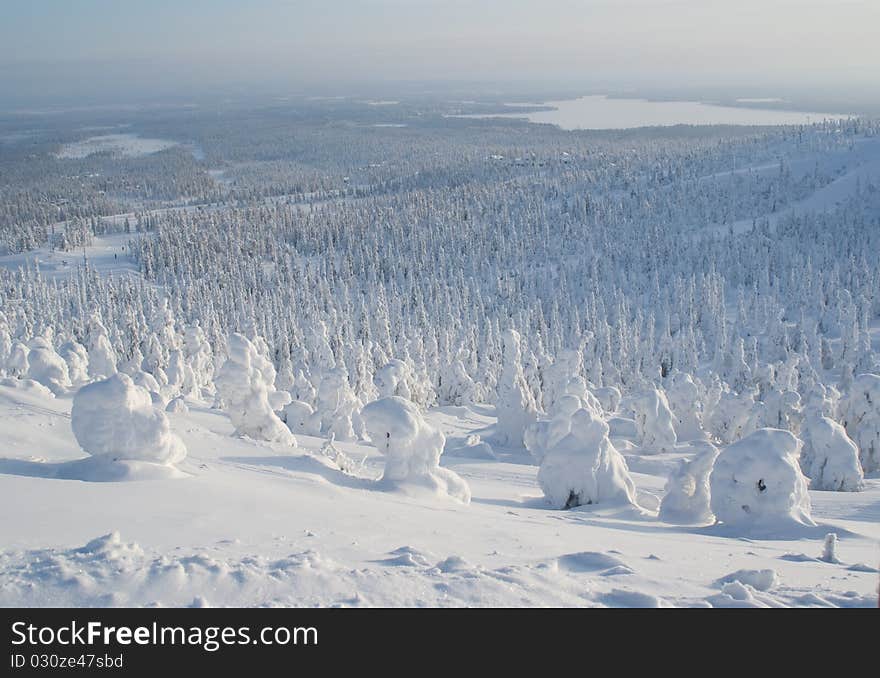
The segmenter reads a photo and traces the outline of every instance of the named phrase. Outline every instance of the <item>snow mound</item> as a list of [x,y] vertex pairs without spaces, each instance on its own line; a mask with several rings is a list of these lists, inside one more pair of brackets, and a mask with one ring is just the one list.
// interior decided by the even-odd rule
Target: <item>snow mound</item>
[[706,524],[715,521],[710,505],[710,490],[709,477],[719,452],[715,447],[708,443],[703,443],[704,449],[689,460],[682,460],[678,468],[670,475],[665,487],[666,492],[660,505],[659,518],[664,521],[679,524]]
[[219,371],[215,380],[215,384],[237,433],[258,440],[272,441],[295,445],[295,438],[274,411],[273,402],[275,370],[271,363],[249,339],[238,333],[233,333],[228,340],[228,358]]
[[48,398],[55,398],[54,394],[50,389],[36,381],[31,379],[5,378],[0,381],[0,385]]
[[758,591],[767,591],[778,585],[779,581],[776,571],[772,569],[750,570],[752,569],[741,569],[726,575],[716,580],[715,584],[721,586],[736,581],[749,586]]
[[297,400],[293,400],[284,406],[281,417],[288,427],[292,432],[305,435],[318,436],[321,432],[321,423],[319,417],[316,417],[314,410],[308,403]]
[[717,458],[710,476],[711,508],[717,519],[723,523],[744,528],[783,528],[795,525],[813,525],[807,480],[801,471],[798,462],[801,442],[788,431],[766,428],[758,430],[724,449]]
[[184,400],[183,396],[178,396],[170,401],[164,410],[170,413],[185,414],[189,412],[189,408]]
[[143,549],[136,543],[123,543],[119,531],[113,531],[90,541],[82,547],[75,549],[76,553],[94,557],[107,561],[119,563],[125,561],[143,557]]
[[445,445],[445,435],[427,423],[418,408],[412,403],[398,396],[393,396],[374,401],[363,408],[362,413],[369,435],[374,444],[386,457],[383,479],[394,484],[424,486],[439,494],[449,495],[465,503],[470,502],[470,490],[465,481],[452,471],[439,467],[439,460]]
[[165,413],[155,408],[148,392],[144,389],[135,385],[127,375],[118,373],[108,379],[90,384],[80,389],[74,398],[71,413],[71,424],[74,435],[82,449],[93,456],[110,457],[114,460],[129,460],[169,465],[181,461],[186,455],[186,449],[182,441],[171,432],[169,422]]
[[706,598],[713,607],[722,608],[765,608],[779,606],[775,602],[771,605],[768,598],[761,597],[755,588],[737,580],[722,584],[720,593]]
[[623,561],[612,555],[601,552],[579,552],[560,556],[557,560],[560,569],[568,571],[579,572],[589,572],[605,570],[618,567],[628,567]]
[[479,434],[469,434],[465,440],[464,444],[458,446],[444,452],[452,456],[473,458],[476,459],[497,459],[497,456],[490,444],[482,440]]
[[437,570],[443,573],[462,572],[471,572],[479,568],[458,555],[452,555],[434,565]]
[[624,458],[614,447],[608,438],[609,426],[589,410],[582,409],[572,414],[569,433],[543,454],[538,474],[538,481],[546,497],[553,506],[560,509],[589,504],[620,504],[636,506],[636,491]]
[[620,589],[613,589],[609,592],[601,595],[599,599],[603,604],[609,607],[630,608],[655,608],[668,607],[667,603],[659,597],[645,592]]
[[431,562],[431,555],[409,546],[403,546],[388,553],[390,557],[379,561],[382,564],[394,567],[429,567]]
[[810,489],[840,491],[861,491],[864,485],[864,478],[859,460],[859,451],[842,426],[828,417],[814,416],[807,419],[802,426],[801,437],[804,443],[800,459],[800,465],[805,475],[810,478]]

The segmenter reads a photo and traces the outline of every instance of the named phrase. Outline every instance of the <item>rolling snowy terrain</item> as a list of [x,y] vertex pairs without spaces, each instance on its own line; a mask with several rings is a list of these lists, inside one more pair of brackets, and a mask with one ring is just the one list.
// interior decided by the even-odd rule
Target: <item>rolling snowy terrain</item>
[[[4,430],[4,458],[0,463],[3,551],[0,561],[0,605],[190,605],[487,606],[556,605],[875,606],[880,532],[880,480],[872,479],[861,493],[812,492],[816,526],[782,533],[771,539],[731,536],[720,526],[683,528],[657,520],[655,511],[583,509],[556,511],[546,507],[527,456],[501,452],[497,461],[456,455],[468,432],[493,425],[490,408],[439,408],[429,417],[449,435],[443,463],[466,479],[474,496],[468,506],[449,498],[385,491],[375,482],[382,469],[375,448],[366,445],[336,444],[359,465],[351,476],[320,455],[322,439],[300,436],[298,449],[232,437],[232,428],[224,414],[200,406],[170,419],[189,450],[180,478],[102,482],[71,462],[84,457],[70,431],[70,399],[52,399],[0,386],[0,417],[13,425]],[[675,451],[650,457],[627,455],[643,504],[655,507],[668,473],[690,450],[685,444]],[[831,531],[838,534],[837,563],[822,562],[824,536]]]
[[117,125],[109,113],[58,120],[49,132],[27,118],[0,121],[9,152],[0,157],[0,217],[0,606],[559,606],[876,607],[880,545],[880,126],[866,118],[783,127],[678,127],[619,131],[571,131],[514,120],[458,118],[462,103],[342,99],[255,110],[133,116],[130,134],[93,137],[84,126]]

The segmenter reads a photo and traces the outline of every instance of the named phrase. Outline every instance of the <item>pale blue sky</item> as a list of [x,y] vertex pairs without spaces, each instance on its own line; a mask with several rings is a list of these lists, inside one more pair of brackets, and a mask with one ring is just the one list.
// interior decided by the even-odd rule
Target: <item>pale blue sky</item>
[[9,91],[62,86],[76,73],[103,65],[110,80],[164,84],[233,81],[309,83],[343,80],[536,80],[618,80],[635,83],[685,79],[695,84],[787,81],[805,85],[850,83],[854,86],[876,86],[880,61],[880,0],[401,0],[0,0],[0,83]]

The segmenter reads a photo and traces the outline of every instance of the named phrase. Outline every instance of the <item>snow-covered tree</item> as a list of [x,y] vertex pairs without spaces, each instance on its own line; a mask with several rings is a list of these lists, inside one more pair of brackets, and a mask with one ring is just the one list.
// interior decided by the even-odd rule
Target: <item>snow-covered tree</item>
[[864,478],[859,459],[859,450],[847,434],[845,428],[828,417],[814,415],[804,421],[801,433],[803,445],[799,462],[804,473],[810,480],[810,488],[816,490],[847,491],[858,491],[863,489]]
[[677,372],[672,375],[670,388],[666,391],[670,408],[673,414],[675,432],[678,440],[687,441],[701,439],[704,435],[701,419],[702,407],[700,392],[691,375],[683,372]]
[[439,460],[445,445],[445,437],[443,433],[426,422],[418,408],[412,403],[396,396],[379,399],[368,404],[363,409],[363,415],[370,438],[379,451],[385,456],[385,466],[383,480],[395,486],[418,486],[425,487],[436,493],[451,496],[465,503],[470,502],[470,490],[465,481],[452,471],[439,466]]
[[538,474],[538,481],[547,499],[554,508],[565,509],[588,504],[615,505],[636,505],[636,490],[623,457],[614,447],[608,437],[609,429],[606,423],[589,410],[581,409],[571,415],[569,432],[541,455],[541,462]]
[[274,411],[270,398],[274,390],[274,368],[251,341],[241,334],[233,333],[228,340],[228,357],[219,370],[215,382],[219,394],[225,404],[225,408],[238,434],[248,436],[258,440],[276,441],[292,445],[296,444],[295,438]]
[[109,339],[107,329],[98,313],[93,313],[89,319],[88,340],[89,374],[91,378],[96,380],[105,379],[117,373],[117,355]]
[[537,408],[523,374],[521,362],[521,336],[514,330],[507,330],[503,336],[503,367],[497,389],[498,393],[496,403],[498,421],[496,436],[501,444],[513,447],[521,447],[523,443],[523,435],[526,428],[537,420]]
[[645,391],[632,401],[639,441],[643,451],[653,453],[668,451],[674,448],[677,438],[674,426],[675,421],[665,394],[657,388]]
[[711,510],[709,477],[716,459],[719,453],[717,448],[707,442],[700,442],[698,446],[698,452],[690,459],[681,461],[678,467],[670,474],[665,487],[665,494],[660,504],[659,517],[663,521],[679,524],[704,524],[713,522],[715,517]]
[[841,406],[841,418],[847,433],[859,448],[859,457],[864,474],[880,471],[880,375],[872,374],[861,374],[853,381],[850,391]]
[[186,446],[171,430],[168,419],[164,412],[154,407],[148,391],[132,383],[131,378],[124,374],[119,373],[109,378],[89,384],[81,388],[74,397],[71,413],[71,425],[77,441],[84,451],[92,455],[116,461],[124,460],[146,462],[166,465],[178,463],[186,457]]
[[56,396],[65,393],[71,385],[67,363],[53,348],[47,338],[37,337],[32,340],[30,350],[27,357],[28,368],[27,377],[49,388]]
[[737,529],[763,531],[785,530],[795,524],[813,525],[807,479],[803,474],[799,465],[801,442],[790,432],[777,429],[760,429],[723,449],[716,459],[710,476],[711,510],[719,521]]

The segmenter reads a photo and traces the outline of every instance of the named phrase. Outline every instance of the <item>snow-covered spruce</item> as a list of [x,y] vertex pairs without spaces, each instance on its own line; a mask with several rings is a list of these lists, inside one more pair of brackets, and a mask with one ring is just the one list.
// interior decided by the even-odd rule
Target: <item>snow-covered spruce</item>
[[704,437],[701,416],[702,402],[699,389],[690,373],[676,372],[671,379],[671,384],[667,391],[669,405],[674,417],[674,426],[677,439],[683,441],[697,440]]
[[718,521],[737,528],[765,530],[785,529],[795,525],[813,525],[807,478],[803,475],[798,462],[801,443],[791,432],[764,427],[723,449],[717,458],[710,476],[711,509]]
[[467,354],[463,351],[441,375],[438,391],[439,404],[444,405],[467,406],[481,401],[481,395],[476,384],[468,373],[463,361]]
[[752,393],[748,391],[738,394],[728,390],[722,390],[718,395],[711,407],[708,419],[708,429],[715,438],[722,444],[729,444],[741,439],[754,419],[755,402]]
[[418,408],[412,403],[398,396],[381,398],[363,407],[362,413],[368,433],[375,446],[385,457],[384,480],[396,485],[413,485],[425,487],[437,493],[451,496],[465,503],[470,502],[470,489],[464,480],[454,472],[439,466],[439,460],[445,446],[445,437],[443,433],[426,422]]
[[523,435],[523,441],[525,446],[537,463],[541,464],[545,454],[567,435],[571,429],[571,419],[573,414],[583,407],[578,397],[570,396],[565,396],[558,399],[555,404],[555,411],[551,419],[538,421],[527,427]]
[[89,318],[88,340],[89,374],[92,379],[104,379],[117,373],[117,355],[108,336],[108,331],[99,314],[95,312]]
[[68,366],[64,359],[54,350],[48,340],[38,336],[31,343],[31,347],[27,358],[28,364],[27,377],[49,388],[56,396],[67,392],[71,385]]
[[17,341],[12,344],[6,364],[6,372],[9,377],[20,378],[26,378],[29,368],[28,358],[29,350],[26,345],[19,341]]
[[690,460],[683,460],[668,478],[665,488],[665,494],[660,504],[659,517],[663,521],[679,524],[706,524],[715,521],[710,504],[710,488],[709,477],[719,452],[717,448],[707,442],[698,443],[700,450]]
[[848,396],[841,407],[843,422],[847,432],[859,448],[859,457],[864,473],[872,473],[880,471],[880,374],[860,374],[853,382]]
[[359,413],[362,403],[349,384],[347,374],[343,366],[324,371],[316,392],[315,418],[317,419],[319,432],[328,435],[332,434],[338,441],[352,441],[363,438],[365,433],[363,422]]
[[150,395],[145,389],[134,384],[129,376],[119,373],[109,378],[89,384],[81,388],[74,397],[71,413],[71,424],[74,435],[81,448],[92,456],[103,457],[114,460],[126,460],[168,465],[175,464],[186,457],[186,448],[183,443],[171,430],[167,415],[153,405]]
[[632,401],[638,433],[639,440],[643,453],[651,453],[664,452],[673,449],[677,441],[674,425],[674,419],[665,394],[661,391],[655,388],[647,391]]
[[550,449],[541,454],[542,459],[537,478],[546,498],[554,508],[565,509],[588,504],[613,505],[636,505],[636,491],[624,458],[614,447],[608,437],[609,429],[606,423],[589,410],[581,408],[571,416],[569,432]]
[[521,360],[521,336],[514,330],[507,330],[503,335],[503,364],[501,376],[497,388],[496,408],[498,420],[496,436],[499,443],[513,447],[523,447],[524,430],[537,420],[537,407],[524,378]]
[[65,361],[68,367],[68,375],[73,388],[77,388],[89,381],[88,363],[89,363],[88,353],[85,347],[74,339],[71,339],[60,346],[58,353]]
[[844,427],[827,417],[813,416],[805,420],[801,428],[801,436],[803,443],[800,459],[800,464],[804,473],[810,480],[810,489],[838,491],[860,491],[864,485],[864,478],[856,445],[848,436]]
[[275,392],[274,383],[275,372],[272,366],[251,341],[242,334],[234,333],[228,339],[228,357],[218,372],[215,381],[216,388],[225,405],[226,410],[238,434],[248,436],[255,439],[280,442],[292,445],[296,444],[295,438],[274,411],[270,397]]
[[407,400],[411,399],[410,383],[412,379],[410,368],[403,360],[393,359],[377,371],[373,378],[373,383],[377,390],[379,398],[399,396]]

